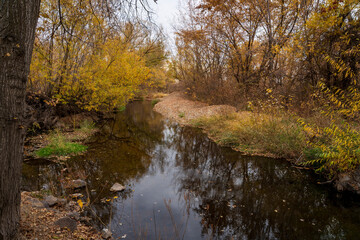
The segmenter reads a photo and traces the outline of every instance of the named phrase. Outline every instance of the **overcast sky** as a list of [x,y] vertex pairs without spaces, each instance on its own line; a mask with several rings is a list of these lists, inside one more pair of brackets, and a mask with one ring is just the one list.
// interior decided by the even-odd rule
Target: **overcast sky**
[[152,0],[149,0],[150,4],[152,8],[156,15],[155,17],[154,15],[154,20],[157,24],[162,25],[166,33],[173,39],[168,39],[173,41],[174,34],[173,36],[173,29],[172,24],[173,26],[175,19],[176,21],[176,16],[178,13],[179,4],[179,0],[158,0],[156,5]]

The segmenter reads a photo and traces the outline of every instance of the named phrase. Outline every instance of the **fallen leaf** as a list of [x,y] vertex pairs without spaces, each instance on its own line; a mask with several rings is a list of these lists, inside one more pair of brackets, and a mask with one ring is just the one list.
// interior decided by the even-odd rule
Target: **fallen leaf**
[[81,209],[83,208],[83,203],[81,199],[80,198],[77,202]]

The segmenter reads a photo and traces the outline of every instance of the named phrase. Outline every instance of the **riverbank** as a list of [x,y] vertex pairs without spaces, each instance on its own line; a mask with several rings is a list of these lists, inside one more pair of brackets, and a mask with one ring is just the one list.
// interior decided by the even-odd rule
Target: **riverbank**
[[44,196],[42,200],[38,198],[37,192],[21,192],[21,206],[20,239],[36,239],[40,240],[57,239],[102,239],[101,235],[93,228],[89,226],[86,218],[80,216],[81,209],[76,202],[50,196]]
[[154,106],[154,110],[171,119],[181,124],[202,128],[212,140],[221,145],[230,147],[247,155],[265,156],[277,158],[285,158],[293,162],[300,156],[306,142],[306,136],[301,132],[300,128],[295,119],[289,117],[279,116],[273,117],[266,114],[255,113],[250,111],[237,111],[236,108],[228,105],[209,105],[205,103],[188,99],[186,95],[179,92],[175,92],[166,97],[162,98],[160,102]]
[[[103,239],[101,234],[90,225],[89,218],[81,216],[81,203],[77,202],[76,194],[63,194],[59,196],[49,188],[33,192],[24,185],[22,190],[26,190],[21,193],[21,216],[20,229],[21,239]],[[87,150],[87,144],[90,137],[98,131],[93,120],[98,120],[96,116],[88,113],[81,113],[64,117],[57,120],[54,124],[55,128],[34,136],[27,136],[24,148],[24,161],[28,164],[37,164],[38,161],[59,164],[63,166],[62,175],[58,180],[63,188],[68,189],[67,193],[77,189],[86,187],[86,183],[83,175],[74,173],[67,171],[66,162],[71,156],[82,154]]]
[[[244,236],[263,238],[271,238],[273,232],[291,239],[301,236],[306,239],[325,238],[331,233],[335,238],[360,235],[359,230],[354,224],[358,222],[359,199],[345,194],[337,194],[327,187],[317,186],[315,177],[308,171],[301,171],[282,160],[261,157],[245,156],[228,148],[223,148],[216,144],[198,129],[191,127],[182,127],[167,120],[160,114],[153,111],[152,101],[135,101],[128,104],[123,112],[103,123],[99,133],[91,139],[87,153],[60,164],[42,165],[24,165],[24,185],[29,187],[31,192],[36,189],[54,189],[55,193],[63,190],[53,188],[62,183],[58,179],[84,179],[88,187],[55,196],[67,198],[73,194],[79,196],[75,201],[81,200],[84,204],[83,213],[92,219],[91,223],[99,230],[106,228],[112,231],[114,239],[147,239],[156,238],[172,239],[182,236],[186,239],[240,238]],[[109,190],[116,182],[126,187],[125,191],[114,193]],[[334,220],[338,223],[335,230],[330,232],[323,230],[333,226]],[[174,231],[177,226],[182,226],[179,232]],[[264,232],[271,233],[264,236]]]
[[[289,115],[283,115],[279,114],[275,116],[271,115],[246,111],[238,111],[233,107],[226,105],[215,105],[211,106],[201,102],[188,99],[186,95],[179,92],[175,92],[161,99],[161,101],[155,105],[154,110],[160,113],[166,117],[184,125],[202,128],[212,140],[223,146],[228,146],[247,155],[259,155],[280,158],[284,158],[296,165],[300,165],[304,161],[309,139],[314,137],[314,133],[305,131],[299,123],[297,118]],[[360,194],[360,170],[337,173],[327,183],[332,183],[338,191],[342,191],[346,190]],[[306,166],[307,170],[312,168]]]
[[91,118],[83,118],[76,124],[71,124],[61,120],[57,123],[58,128],[33,136],[28,136],[26,139],[24,149],[24,161],[30,161],[39,158],[44,158],[47,160],[55,162],[65,161],[69,156],[80,154],[87,149],[86,143],[89,138],[98,131],[95,124]]

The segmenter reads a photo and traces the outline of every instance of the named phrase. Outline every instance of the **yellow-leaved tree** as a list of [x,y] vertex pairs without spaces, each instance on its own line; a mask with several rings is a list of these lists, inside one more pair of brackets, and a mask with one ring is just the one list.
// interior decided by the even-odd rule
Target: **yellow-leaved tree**
[[310,143],[311,148],[308,151],[308,158],[305,164],[312,165],[316,167],[318,171],[324,170],[332,176],[344,171],[348,172],[357,169],[360,165],[360,139],[359,118],[360,114],[359,67],[358,63],[360,52],[360,43],[359,38],[360,24],[359,22],[360,14],[359,10],[360,2],[355,0],[333,1],[329,0],[324,2],[318,12],[313,14],[307,23],[307,27],[311,36],[309,45],[314,46],[308,50],[310,55],[322,61],[322,65],[318,65],[320,69],[324,73],[322,78],[317,85],[317,96],[323,107],[323,112],[330,121],[330,125],[316,128],[302,121],[303,126],[307,129],[312,129],[316,137]]
[[114,4],[107,5],[105,10],[103,3],[77,0],[70,0],[58,2],[57,0],[42,0],[40,19],[37,30],[28,90],[44,94],[58,102],[75,106],[88,110],[110,110],[124,105],[142,90],[150,86],[164,85],[158,77],[154,77],[152,73],[157,73],[158,76],[163,76],[166,71],[164,64],[167,57],[161,32],[155,29],[139,23],[139,19],[120,19],[118,9]]
[[88,110],[105,110],[115,108],[123,105],[135,96],[138,92],[141,85],[150,84],[150,69],[145,64],[145,60],[134,52],[126,48],[122,43],[121,39],[112,39],[107,41],[97,48],[97,53],[91,56],[88,61],[79,71],[79,80],[74,85],[70,83],[64,88],[59,97],[63,99],[77,97],[78,101],[77,104]]

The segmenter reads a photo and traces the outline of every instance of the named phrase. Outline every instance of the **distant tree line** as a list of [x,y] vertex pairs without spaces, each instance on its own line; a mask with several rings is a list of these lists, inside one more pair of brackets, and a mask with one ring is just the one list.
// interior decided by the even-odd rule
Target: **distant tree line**
[[298,106],[305,101],[311,101],[323,87],[319,87],[319,82],[334,93],[339,89],[345,90],[351,87],[359,88],[360,32],[360,2],[356,0],[279,0],[275,1],[263,0],[208,0],[194,1],[190,0],[187,5],[186,13],[178,30],[176,42],[177,50],[176,68],[178,77],[185,85],[193,96],[215,103],[223,102],[238,105],[247,101],[265,97],[270,91],[277,96],[280,104],[289,105],[293,104]]

